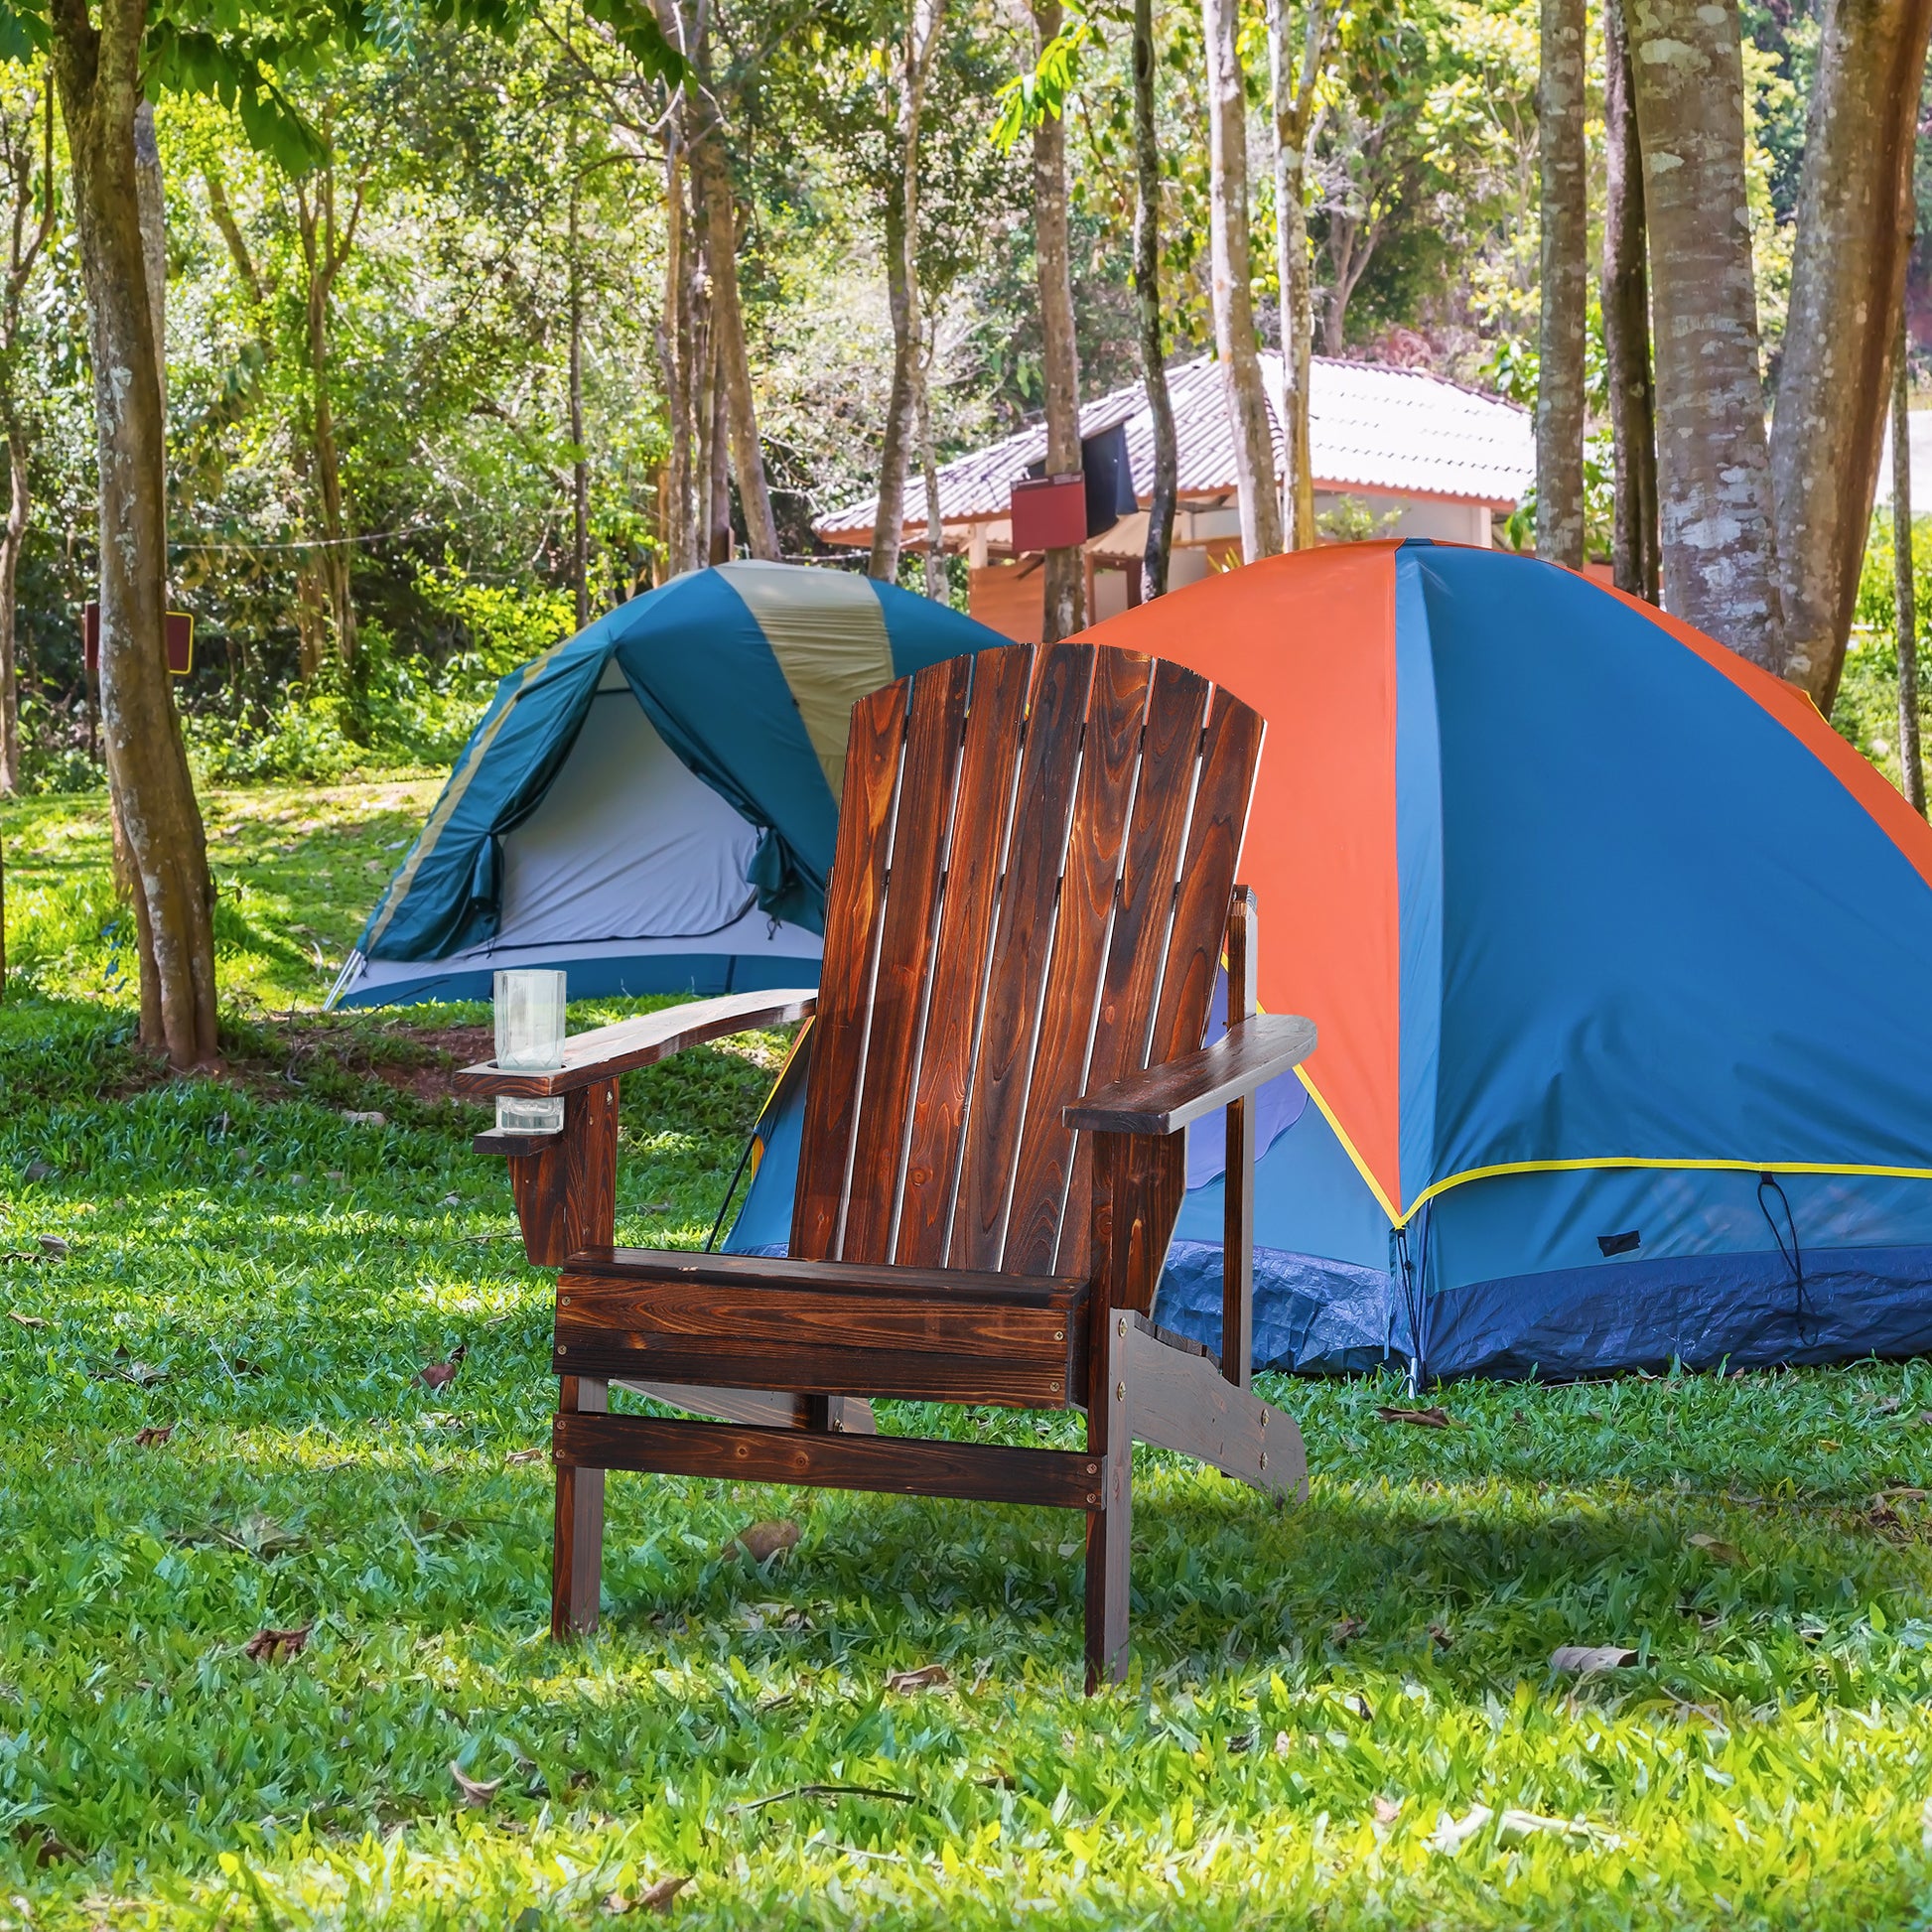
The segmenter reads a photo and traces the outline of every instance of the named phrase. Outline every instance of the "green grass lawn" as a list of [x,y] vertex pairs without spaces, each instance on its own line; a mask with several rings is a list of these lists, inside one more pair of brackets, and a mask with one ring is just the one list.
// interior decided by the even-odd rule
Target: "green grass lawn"
[[[1312,1499],[1287,1511],[1165,1453],[1137,1459],[1134,1678],[1124,1691],[1081,1698],[1078,1518],[1011,1509],[613,1476],[605,1634],[567,1649],[547,1642],[549,1280],[522,1264],[501,1169],[468,1152],[480,1114],[447,1096],[448,1068],[484,1047],[482,1008],[324,1020],[314,1010],[428,788],[402,784],[214,798],[232,1077],[170,1083],[132,1048],[124,994],[111,994],[100,813],[69,800],[6,807],[10,982],[0,1043],[0,1926],[593,1926],[679,1877],[668,1918],[693,1926],[1325,1926],[1922,1925],[1932,1918],[1932,1517],[1911,1488],[1932,1485],[1927,1366],[1446,1391],[1447,1431],[1379,1421],[1395,1382],[1268,1383],[1308,1432]],[[754,1037],[627,1081],[620,1224],[626,1239],[700,1243],[782,1041]],[[901,1408],[885,1425],[1070,1442],[1067,1423]],[[802,1540],[760,1569],[725,1553],[744,1525],[789,1516]],[[1581,1681],[1552,1672],[1552,1652],[1572,1643],[1628,1645],[1636,1662]],[[308,1629],[299,1653],[248,1654],[258,1631]],[[892,1674],[933,1663],[946,1683],[894,1690]],[[434,1390],[421,1368],[461,1359]]]

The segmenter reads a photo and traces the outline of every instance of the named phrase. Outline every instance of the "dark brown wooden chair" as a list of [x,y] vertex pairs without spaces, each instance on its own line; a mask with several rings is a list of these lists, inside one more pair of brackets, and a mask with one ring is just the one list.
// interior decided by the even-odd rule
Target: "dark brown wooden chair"
[[[553,1632],[593,1628],[600,1603],[604,1470],[625,1469],[1054,1506],[1085,1512],[1087,1686],[1126,1673],[1133,1441],[1174,1448],[1278,1496],[1306,1494],[1306,1462],[1296,1423],[1251,1394],[1252,1091],[1312,1049],[1308,1020],[1256,1014],[1254,902],[1233,881],[1264,731],[1256,713],[1191,670],[1074,641],[998,649],[932,666],[864,699],[853,712],[819,991],[699,1001],[571,1038],[562,1072],[512,1076],[482,1065],[460,1076],[472,1093],[566,1096],[560,1136],[482,1135],[478,1147],[506,1154],[530,1261],[562,1269],[557,1292]],[[618,1076],[687,1045],[816,1014],[788,1259],[615,1248]],[[1148,1315],[1184,1187],[1184,1127],[1227,1107],[1226,1279],[1222,1361],[1153,1326]],[[870,1432],[870,1398],[1086,1410],[1084,1451],[886,1437]],[[613,1381],[717,1421],[609,1414]],[[1231,1023],[1224,1038],[1201,1045],[1224,949]]]

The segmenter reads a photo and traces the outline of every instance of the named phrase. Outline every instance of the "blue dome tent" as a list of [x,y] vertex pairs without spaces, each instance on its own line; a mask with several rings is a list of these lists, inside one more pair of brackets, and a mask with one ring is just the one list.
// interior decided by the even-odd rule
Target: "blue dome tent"
[[[1294,1083],[1263,1092],[1256,1211],[1256,1366],[1338,1372],[1401,1363],[1421,1376],[1577,1376],[1643,1367],[1822,1361],[1932,1350],[1932,831],[1802,697],[1676,621],[1564,570],[1508,554],[1412,542],[1322,548],[1236,570],[1106,621],[1094,638],[1180,660],[1238,693],[1270,720],[1241,874],[1259,891],[1262,1003],[1313,1017],[1322,1041]],[[1160,1321],[1217,1347],[1221,1293],[1219,1126],[1206,1122],[1189,1144],[1189,1185],[1156,1312]],[[738,1248],[784,1240],[797,1068],[766,1110],[764,1160],[731,1239]]]
[[849,713],[857,698],[922,665],[1007,641],[974,621],[922,598],[848,572],[743,561],[687,575],[628,603],[505,677],[339,977],[330,1004],[351,1007],[488,996],[493,969],[549,965],[567,970],[571,995],[734,992],[815,982]]

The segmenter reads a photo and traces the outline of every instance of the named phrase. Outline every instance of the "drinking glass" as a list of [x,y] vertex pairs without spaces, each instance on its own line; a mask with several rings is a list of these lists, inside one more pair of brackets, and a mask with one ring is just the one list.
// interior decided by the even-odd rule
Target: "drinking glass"
[[[493,994],[496,1065],[505,1072],[540,1072],[560,1070],[564,1063],[566,977],[563,971],[542,969],[497,970],[493,976]],[[497,1097],[497,1128],[527,1133],[560,1133],[564,1117],[563,1098]]]

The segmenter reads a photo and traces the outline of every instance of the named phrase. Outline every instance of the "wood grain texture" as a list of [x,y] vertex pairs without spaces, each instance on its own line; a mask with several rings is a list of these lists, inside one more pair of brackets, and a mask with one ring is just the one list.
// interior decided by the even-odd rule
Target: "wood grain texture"
[[1199,769],[1181,862],[1173,922],[1146,1064],[1155,1065],[1201,1045],[1218,973],[1227,914],[1264,734],[1261,717],[1223,690],[1216,690],[1204,736]]
[[744,1428],[700,1422],[563,1414],[556,1419],[552,1446],[560,1467],[638,1470],[706,1477],[1083,1509],[1096,1494],[1096,1458],[1079,1452],[928,1440]]
[[1087,1409],[1089,1456],[1100,1464],[1099,1504],[1088,1511],[1085,1562],[1085,1689],[1090,1696],[1106,1683],[1125,1682],[1128,1664],[1131,1590],[1132,1442],[1127,1315],[1102,1308],[1096,1297],[1096,1317],[1090,1339],[1090,1373]]
[[1123,843],[1135,780],[1152,669],[1151,659],[1123,651],[1097,651],[1051,956],[1040,1011],[1028,1103],[1000,1265],[1015,1272],[1042,1274],[1054,1271],[1074,1157],[1075,1134],[1059,1118],[1063,1099],[1082,1085],[1095,1024]]
[[881,920],[848,1201],[837,1252],[842,1260],[888,1261],[903,1183],[901,1169],[931,970],[944,856],[954,800],[954,779],[970,686],[971,658],[959,657],[931,666],[912,681],[902,768],[893,826],[889,881]]
[[570,1254],[566,1209],[566,1162],[563,1134],[541,1137],[546,1144],[530,1155],[510,1157],[507,1166],[512,1194],[528,1260],[534,1266],[547,1268],[560,1267]]
[[491,1096],[552,1097],[659,1061],[688,1047],[731,1035],[797,1022],[813,1013],[818,995],[810,989],[746,993],[692,1002],[637,1017],[566,1038],[562,1070],[543,1073],[506,1073],[489,1061],[462,1069],[452,1077],[457,1089],[478,1098]]
[[885,894],[889,835],[904,734],[907,685],[902,681],[867,698],[854,708],[834,863],[827,890],[824,959],[789,1247],[801,1259],[827,1259],[835,1256],[855,1134],[858,1087],[864,1064],[876,928]]
[[[605,1483],[602,1468],[582,1468],[556,1461],[551,1629],[553,1639],[596,1629],[600,1608],[604,1522]],[[600,1416],[608,1409],[608,1391],[603,1381],[572,1376],[562,1379],[559,1419]]]
[[807,1397],[788,1392],[737,1389],[691,1384],[663,1384],[613,1378],[609,1386],[670,1406],[704,1419],[775,1428],[805,1427]]
[[[1252,1330],[1254,1222],[1255,1099],[1244,1095],[1227,1102],[1225,1122],[1221,1369],[1225,1378],[1236,1387],[1246,1390],[1252,1381],[1253,1343]],[[1251,888],[1236,884],[1228,916],[1226,948],[1227,1022],[1230,1027],[1246,1022],[1258,1013],[1256,897]]]
[[565,1200],[564,1229],[568,1252],[608,1246],[614,1240],[620,1088],[617,1078],[611,1078],[569,1092],[566,1096],[563,1141]]
[[1093,1192],[1090,1210],[1093,1269],[1093,1305],[1150,1312],[1185,1187],[1185,1146],[1181,1136],[1152,1137],[1100,1131],[1092,1137]]
[[[1174,884],[1210,687],[1197,675],[1166,660],[1155,662],[1132,818],[1126,838],[1086,1086],[1103,1086],[1146,1065],[1146,1045],[1174,897]],[[1084,1251],[1084,1231],[1090,1221],[1091,1160],[1077,1155],[1072,1171],[1056,1268],[1068,1268]]]
[[1094,647],[1067,642],[1043,647],[1035,656],[1034,699],[1027,725],[1012,832],[969,1103],[970,1138],[964,1152],[948,1257],[954,1266],[992,1269],[1000,1266],[1032,1073],[1040,1005],[1054,931],[1059,876],[1066,847],[1093,667]]
[[1143,1316],[1115,1317],[1126,1322],[1128,1406],[1132,1434],[1140,1441],[1187,1453],[1233,1477],[1273,1494],[1304,1501],[1308,1492],[1306,1455],[1301,1434],[1293,1418],[1226,1380],[1209,1358],[1170,1345]]
[[998,884],[1010,832],[1033,653],[1026,647],[980,653],[974,660],[974,678],[959,778],[926,1029],[914,1099],[896,1256],[914,1266],[942,1266],[947,1257],[966,1129],[966,1114],[974,1051],[984,1008],[993,923],[999,900]]
[[697,1294],[688,1282],[651,1280],[647,1263],[635,1279],[586,1278],[567,1270],[559,1285],[554,1359],[556,1369],[669,1383],[684,1382],[829,1395],[849,1393],[1035,1407],[1065,1407],[1080,1355],[1083,1285],[1045,1284],[1031,1296],[1015,1277],[996,1277],[999,1293],[981,1297],[958,1287],[944,1295],[866,1282],[847,1290],[787,1273],[778,1261],[769,1282],[759,1285],[709,1283]]
[[1317,1035],[1312,1022],[1296,1015],[1258,1015],[1236,1024],[1218,1040],[1083,1095],[1064,1109],[1068,1123],[1085,1131],[1143,1135],[1170,1135],[1299,1064],[1313,1050]]
[[473,1151],[479,1154],[503,1158],[526,1158],[543,1154],[558,1143],[558,1134],[554,1132],[532,1132],[497,1128],[480,1133],[473,1138]]

